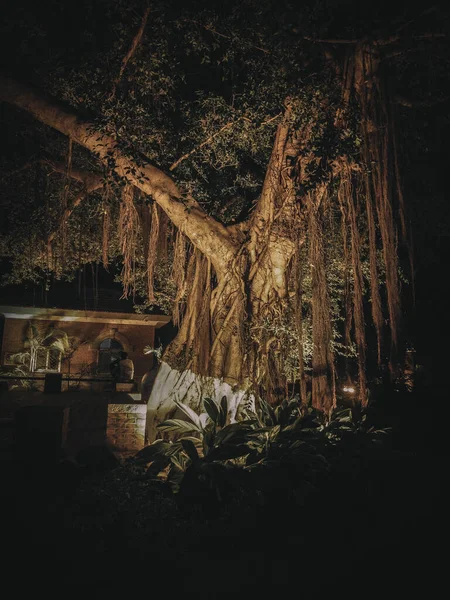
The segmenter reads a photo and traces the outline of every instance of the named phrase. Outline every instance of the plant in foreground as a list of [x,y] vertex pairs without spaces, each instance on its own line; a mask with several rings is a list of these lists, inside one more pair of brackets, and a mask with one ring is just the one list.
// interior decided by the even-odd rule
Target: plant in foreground
[[178,436],[173,440],[157,440],[139,452],[134,459],[137,463],[147,465],[147,477],[154,478],[165,475],[172,490],[178,497],[211,509],[219,503],[251,493],[263,499],[279,497],[293,493],[298,497],[316,486],[319,480],[328,472],[335,457],[346,452],[358,452],[364,443],[371,444],[385,432],[368,428],[365,419],[355,423],[350,409],[336,410],[327,422],[321,413],[301,405],[298,399],[284,400],[276,409],[262,399],[255,412],[248,412],[242,421],[227,424],[227,402],[225,396],[219,404],[206,397],[203,402],[205,412],[198,415],[189,407],[179,402],[176,406],[184,413],[185,419],[169,419],[159,425],[160,432]]

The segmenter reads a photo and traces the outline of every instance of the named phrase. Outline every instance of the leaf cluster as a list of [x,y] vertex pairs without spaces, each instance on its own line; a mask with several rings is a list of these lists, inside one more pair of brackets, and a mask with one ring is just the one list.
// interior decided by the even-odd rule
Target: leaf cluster
[[301,405],[298,398],[286,399],[275,408],[262,399],[255,412],[248,412],[241,421],[227,424],[227,404],[225,396],[219,404],[207,397],[203,403],[205,412],[198,415],[189,407],[179,402],[176,407],[184,414],[184,419],[169,419],[157,426],[160,431],[176,438],[169,440],[158,439],[135,455],[133,463],[147,466],[147,476],[151,479],[164,477],[182,504],[218,506],[252,490],[264,503],[274,490],[274,481],[279,480],[285,488],[285,493],[307,493],[328,473],[334,460],[343,452],[358,452],[380,441],[386,432],[369,428],[364,419],[354,422],[350,409],[336,410],[328,421],[321,413]]

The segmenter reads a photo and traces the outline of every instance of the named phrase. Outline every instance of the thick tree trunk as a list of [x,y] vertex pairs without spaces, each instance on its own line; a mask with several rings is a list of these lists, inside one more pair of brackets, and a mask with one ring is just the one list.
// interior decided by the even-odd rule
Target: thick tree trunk
[[227,397],[229,422],[233,422],[245,409],[254,406],[255,398],[261,395],[270,399],[285,391],[286,379],[280,371],[278,356],[282,349],[276,336],[265,331],[263,323],[276,321],[285,309],[287,285],[286,278],[287,268],[293,253],[293,244],[286,240],[281,239],[253,263],[247,248],[251,243],[244,244],[238,257],[223,273],[213,273],[209,262],[199,254],[193,258],[195,265],[186,312],[178,334],[166,351],[148,403],[147,439],[150,443],[157,437],[157,424],[176,413],[175,399],[187,404],[197,412],[203,412],[202,402],[204,398],[212,398],[219,402],[223,396]]
[[235,244],[239,249],[224,268],[216,268],[212,274],[211,265],[204,258],[198,257],[188,302],[188,308],[178,335],[165,354],[166,365],[158,375],[149,405],[147,441],[154,439],[157,422],[175,412],[173,399],[182,397],[196,410],[201,410],[201,400],[208,396],[220,401],[223,395],[227,397],[231,421],[260,395],[273,402],[287,391],[287,378],[283,372],[281,339],[276,332],[276,323],[281,327],[288,301],[288,268],[300,240],[294,225],[298,220],[297,207],[291,170],[287,164],[287,157],[299,152],[298,143],[292,140],[289,124],[290,109],[287,105],[284,118],[278,128],[260,199],[250,220],[240,229],[233,231]]

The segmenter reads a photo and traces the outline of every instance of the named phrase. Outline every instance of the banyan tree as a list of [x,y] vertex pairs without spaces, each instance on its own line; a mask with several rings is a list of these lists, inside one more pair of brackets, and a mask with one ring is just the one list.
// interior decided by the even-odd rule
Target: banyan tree
[[[13,277],[64,277],[84,264],[102,263],[107,269],[120,258],[123,293],[142,305],[170,308],[178,334],[165,351],[149,402],[149,440],[155,436],[155,425],[173,411],[175,398],[199,409],[203,397],[228,398],[230,420],[261,395],[273,402],[295,390],[315,407],[329,414],[336,404],[337,382],[346,370],[356,380],[358,403],[367,404],[367,360],[395,371],[401,352],[401,303],[399,246],[411,260],[402,270],[411,281],[412,246],[403,191],[397,127],[398,98],[394,83],[395,57],[404,55],[403,35],[367,21],[352,26],[328,7],[327,20],[312,1],[298,10],[276,11],[271,2],[237,2],[219,11],[198,4],[196,12],[167,3],[100,3],[86,17],[78,38],[65,45],[48,24],[52,51],[39,61],[30,50],[40,42],[30,22],[22,48],[20,78],[11,63],[1,79],[0,101],[9,105],[11,124],[21,140],[30,140],[34,153],[21,149],[4,169],[3,183],[16,208],[27,195],[27,228],[19,209],[11,207],[9,235],[17,230],[13,256]],[[439,44],[439,35],[418,31],[417,23],[405,25],[408,43]],[[67,9],[66,20],[81,7]]]

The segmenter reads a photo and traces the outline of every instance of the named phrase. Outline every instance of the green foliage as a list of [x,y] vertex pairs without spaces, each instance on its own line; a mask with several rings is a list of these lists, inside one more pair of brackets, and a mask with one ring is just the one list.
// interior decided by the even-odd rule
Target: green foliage
[[56,350],[62,357],[70,351],[71,347],[71,341],[66,332],[51,326],[46,331],[31,322],[29,322],[23,344],[26,351],[13,354],[10,356],[10,360],[21,366],[22,371],[25,367],[28,372],[32,372],[36,369],[37,363],[37,356],[39,351],[43,351]]
[[203,401],[205,413],[198,415],[188,407],[177,401],[177,407],[184,413],[186,420],[170,419],[160,424],[159,429],[162,433],[176,435],[176,440],[157,440],[139,452],[134,459],[136,464],[147,465],[147,475],[152,479],[164,473],[173,492],[180,495],[181,502],[220,503],[230,496],[231,490],[238,495],[250,490],[259,491],[263,498],[270,493],[273,477],[281,478],[284,486],[299,493],[312,489],[327,474],[335,457],[344,452],[356,453],[380,441],[387,431],[370,429],[366,424],[365,417],[355,423],[350,409],[336,410],[327,422],[322,413],[302,406],[297,398],[283,401],[280,405],[274,408],[264,400],[260,401],[256,413],[248,413],[245,420],[226,425],[227,405],[225,396],[219,404],[209,398]]

